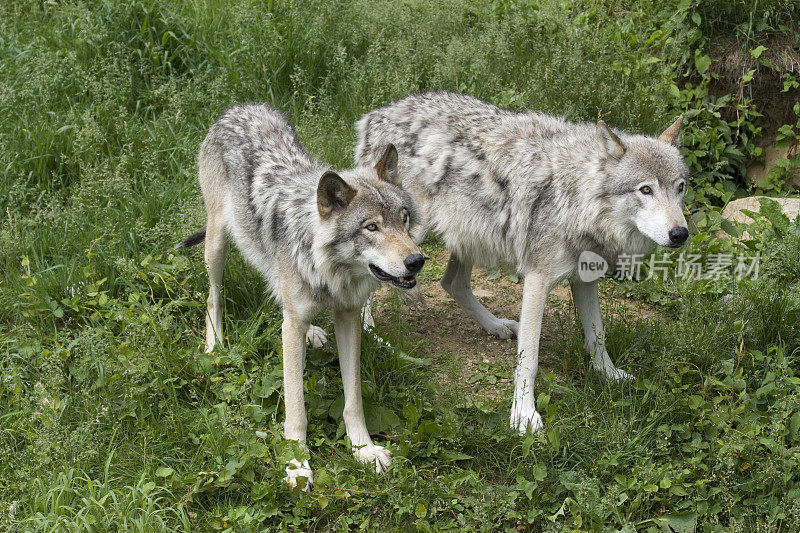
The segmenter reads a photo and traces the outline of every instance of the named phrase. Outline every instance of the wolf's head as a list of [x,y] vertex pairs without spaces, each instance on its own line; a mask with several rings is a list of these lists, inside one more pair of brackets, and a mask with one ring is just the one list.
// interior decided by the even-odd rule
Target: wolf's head
[[682,118],[681,116],[657,138],[638,135],[624,135],[622,139],[602,121],[598,121],[597,134],[607,176],[604,185],[604,193],[612,207],[612,215],[625,224],[634,226],[641,234],[662,246],[677,248],[685,243],[689,234],[683,211],[683,204],[689,171],[678,149],[680,145],[679,136]]
[[317,206],[321,220],[333,233],[333,243],[338,260],[345,260],[357,269],[361,269],[380,281],[389,283],[396,287],[408,289],[416,285],[415,275],[423,268],[425,260],[412,238],[421,236],[421,221],[414,200],[402,187],[397,170],[398,155],[394,146],[390,144],[375,168],[360,167],[350,171],[343,172],[341,176],[331,171],[326,172],[320,180],[317,192]]

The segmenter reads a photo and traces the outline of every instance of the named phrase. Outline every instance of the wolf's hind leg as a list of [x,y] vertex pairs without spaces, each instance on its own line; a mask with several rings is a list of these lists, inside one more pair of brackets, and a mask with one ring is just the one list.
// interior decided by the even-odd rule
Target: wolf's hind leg
[[519,323],[513,320],[497,318],[477,300],[471,289],[470,277],[472,270],[473,264],[459,258],[452,252],[440,284],[465,312],[475,320],[489,333],[501,338],[506,339],[517,336],[519,328]]
[[361,318],[363,330],[369,333],[375,340],[389,348],[393,348],[393,346],[376,332],[374,318],[372,312],[374,293],[371,293],[365,302],[361,310]]
[[607,379],[614,381],[632,379],[631,375],[615,366],[608,354],[605,344],[605,339],[598,293],[598,281],[586,283],[578,279],[571,279],[570,283],[577,311],[583,326],[585,342],[584,346],[587,352],[592,355],[594,369]]
[[209,294],[207,302],[206,323],[206,353],[211,352],[218,341],[222,341],[222,311],[221,290],[226,257],[227,236],[222,217],[212,215],[208,220],[206,232],[205,247],[205,261],[209,278]]
[[365,302],[361,312],[361,317],[362,321],[363,329],[367,331],[374,328],[375,326],[374,318],[372,312],[373,301],[374,297],[374,293],[371,293]]
[[312,324],[309,327],[306,333],[306,344],[311,347],[316,348],[320,348],[324,345],[327,340],[327,336],[324,330],[321,328]]

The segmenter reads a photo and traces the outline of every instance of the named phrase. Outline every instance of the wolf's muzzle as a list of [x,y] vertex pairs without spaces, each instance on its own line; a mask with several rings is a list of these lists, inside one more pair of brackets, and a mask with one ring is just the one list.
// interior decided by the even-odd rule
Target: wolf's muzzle
[[681,246],[687,239],[689,235],[688,228],[678,226],[671,229],[668,234],[670,241],[671,246],[676,247]]
[[409,271],[413,274],[419,272],[423,267],[425,262],[425,258],[420,253],[416,253],[410,255],[404,259],[404,264]]

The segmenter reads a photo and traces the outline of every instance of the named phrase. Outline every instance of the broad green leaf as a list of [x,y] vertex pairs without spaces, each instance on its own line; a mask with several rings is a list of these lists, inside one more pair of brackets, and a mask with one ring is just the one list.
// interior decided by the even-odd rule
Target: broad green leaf
[[553,427],[546,431],[546,437],[549,442],[554,449],[558,450],[560,447],[560,433],[558,429]]
[[689,514],[668,514],[661,517],[658,520],[661,526],[663,533],[694,533],[697,526],[697,515],[693,513]]
[[381,433],[396,427],[400,424],[400,420],[398,416],[388,408],[377,404],[370,400],[366,400],[364,404],[365,417],[368,429],[373,433]]
[[726,219],[722,219],[720,223],[721,229],[729,235],[733,237],[739,237],[739,233],[733,223]]
[[465,460],[473,459],[474,457],[470,455],[455,451],[446,449],[439,452],[439,457],[446,462],[452,461]]
[[800,430],[800,411],[793,414],[790,420],[790,436],[796,436]]
[[547,469],[545,465],[541,463],[537,463],[534,467],[533,472],[534,479],[537,481],[541,481],[544,480],[547,474]]
[[329,501],[328,498],[323,495],[319,495],[317,496],[317,500],[320,509],[325,509],[328,505]]
[[704,75],[710,66],[712,61],[708,55],[704,55],[696,54],[695,59],[695,65],[697,70],[699,74]]
[[174,473],[174,469],[173,469],[169,467],[160,467],[156,470],[155,474],[158,478],[159,477],[165,478],[170,476]]
[[779,203],[769,198],[760,198],[759,201],[761,205],[759,212],[763,215],[778,229],[783,232],[787,231],[790,223],[789,218],[784,213]]
[[753,58],[758,59],[763,53],[768,48],[762,45],[758,45],[755,49],[750,50],[750,53]]

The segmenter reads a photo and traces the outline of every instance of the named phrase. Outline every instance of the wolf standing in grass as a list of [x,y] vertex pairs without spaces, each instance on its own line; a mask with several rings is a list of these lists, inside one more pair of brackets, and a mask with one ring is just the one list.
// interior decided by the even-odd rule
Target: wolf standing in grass
[[[307,420],[303,395],[303,377],[306,342],[323,342],[324,333],[310,323],[322,309],[332,309],[345,397],[343,415],[355,458],[383,473],[392,462],[389,451],[372,443],[364,418],[360,374],[360,307],[382,280],[400,288],[412,288],[424,260],[411,236],[422,232],[413,198],[401,188],[397,172],[397,150],[388,143],[375,166],[355,168],[338,174],[307,156],[285,115],[266,104],[246,104],[229,107],[211,128],[199,151],[199,177],[207,213],[207,225],[181,244],[187,247],[205,240],[205,257],[210,283],[206,321],[206,351],[211,351],[222,336],[222,309],[220,295],[228,235],[232,236],[243,255],[265,278],[269,293],[281,304],[283,312],[282,336],[285,409],[285,438],[306,445]],[[308,461],[294,461],[287,469],[287,481],[294,486],[300,476],[313,480]]]
[[[577,274],[578,258],[583,251],[596,252],[613,265],[620,254],[646,254],[656,245],[680,247],[689,235],[683,212],[683,198],[689,171],[678,150],[681,117],[657,138],[611,130],[602,120],[595,124],[578,124],[535,112],[517,113],[501,109],[469,96],[444,92],[411,95],[365,115],[358,123],[357,164],[374,164],[389,143],[395,144],[401,157],[400,174],[405,189],[413,195],[429,229],[440,233],[452,254],[441,282],[462,309],[490,333],[505,338],[518,334],[518,360],[510,422],[520,433],[542,429],[542,420],[535,407],[534,382],[538,367],[538,352],[543,314],[550,289],[568,277],[584,330],[586,350],[593,356],[593,368],[610,379],[627,379],[628,374],[614,366],[606,350],[596,281],[584,283]],[[494,317],[472,294],[469,275],[475,263],[487,266],[504,264],[525,277],[520,322]]]

